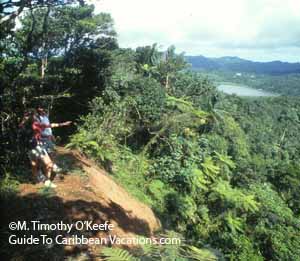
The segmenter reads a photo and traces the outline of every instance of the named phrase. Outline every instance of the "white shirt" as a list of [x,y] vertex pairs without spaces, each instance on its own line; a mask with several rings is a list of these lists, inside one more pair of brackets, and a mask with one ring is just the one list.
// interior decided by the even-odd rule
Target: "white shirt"
[[[46,125],[50,125],[50,121],[47,115],[39,115],[39,118],[41,123]],[[42,136],[52,136],[52,129],[50,128],[46,128],[42,131],[41,135],[42,133]]]

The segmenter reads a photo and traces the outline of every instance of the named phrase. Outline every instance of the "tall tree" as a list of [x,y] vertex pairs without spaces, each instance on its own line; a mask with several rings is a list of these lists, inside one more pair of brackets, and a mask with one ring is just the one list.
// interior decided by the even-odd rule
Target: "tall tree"
[[[28,9],[32,9],[40,7],[51,6],[57,6],[69,4],[73,3],[77,0],[25,0],[27,1],[21,0],[2,0],[0,3],[0,25],[8,21],[14,20],[17,17],[25,10]],[[84,4],[84,0],[78,0],[78,2],[82,5]]]
[[160,78],[161,82],[165,87],[168,90],[170,88],[171,82],[175,76],[177,72],[178,72],[186,67],[187,63],[185,62],[183,53],[178,55],[175,52],[175,47],[171,45],[163,55],[163,59],[159,62],[158,70],[160,74]]

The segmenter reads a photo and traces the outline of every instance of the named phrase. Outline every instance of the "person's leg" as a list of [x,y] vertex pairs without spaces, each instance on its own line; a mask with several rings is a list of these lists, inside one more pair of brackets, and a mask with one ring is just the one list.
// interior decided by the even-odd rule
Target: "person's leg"
[[38,152],[38,157],[41,163],[42,161],[44,168],[44,173],[47,179],[45,182],[45,186],[55,188],[56,186],[55,184],[50,181],[53,167],[53,163],[47,152],[43,146],[39,145],[36,148],[36,149]]
[[46,150],[43,145],[39,144],[40,145],[36,146],[37,156],[39,160],[43,165],[44,169],[44,173],[46,177],[50,179],[53,165],[52,161],[49,156]]
[[37,180],[38,176],[38,164],[37,160],[30,159],[32,160],[30,160],[32,171],[32,173],[34,180]]
[[53,166],[53,163],[51,159],[48,154],[44,154],[46,155],[41,156],[41,159],[44,165],[45,169],[45,176],[49,179],[51,179],[52,170]]
[[31,166],[32,174],[34,181],[38,181],[38,171],[39,165],[38,152],[35,147],[34,149],[32,149],[28,152],[28,156],[30,161]]
[[53,163],[51,159],[48,154],[46,154],[42,156],[41,159],[43,161],[45,168],[45,174],[47,178],[47,180],[45,182],[45,186],[48,187],[54,188],[58,187],[51,181],[51,176],[53,168]]
[[52,139],[50,137],[46,140],[45,145],[45,147],[48,154],[53,163],[53,166],[52,171],[56,173],[59,173],[63,170],[56,164],[56,160],[55,145]]

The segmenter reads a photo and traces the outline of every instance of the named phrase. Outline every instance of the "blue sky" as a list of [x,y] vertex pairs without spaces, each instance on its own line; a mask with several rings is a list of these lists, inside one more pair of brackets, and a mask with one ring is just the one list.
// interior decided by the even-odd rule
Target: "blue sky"
[[184,52],[188,55],[204,55],[209,57],[236,56],[258,61],[265,61],[278,60],[294,62],[300,62],[300,0],[192,0],[93,0],[97,12],[110,12],[114,20],[120,46],[133,48],[158,42],[162,49],[166,49],[171,44],[175,45],[177,52]]

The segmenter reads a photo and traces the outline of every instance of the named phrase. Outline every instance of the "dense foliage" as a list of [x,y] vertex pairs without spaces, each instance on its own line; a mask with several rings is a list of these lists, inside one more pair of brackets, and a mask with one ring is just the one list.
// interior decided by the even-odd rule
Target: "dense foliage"
[[220,251],[227,260],[297,260],[300,254],[296,246],[299,242],[299,197],[297,193],[299,189],[299,152],[300,146],[298,142],[300,108],[298,98],[282,98],[244,99],[218,94],[210,82],[195,74],[178,70],[168,88],[156,81],[156,77],[132,72],[124,72],[121,79],[114,78],[106,94],[94,100],[91,104],[92,111],[83,121],[78,133],[73,136],[71,144],[97,159],[103,164],[107,161],[112,163],[111,173],[135,195],[151,205],[162,218],[165,227],[183,233],[190,242],[199,246],[208,245]]
[[[153,252],[131,253],[146,260],[299,260],[300,228],[300,167],[299,163],[300,153],[299,133],[300,127],[300,103],[298,98],[284,97],[253,99],[243,99],[218,93],[211,82],[197,73],[187,71],[183,55],[176,54],[173,46],[164,52],[158,51],[156,45],[140,47],[135,50],[118,48],[109,14],[93,14],[93,6],[79,6],[49,7],[31,10],[21,20],[22,26],[13,33],[9,33],[1,38],[1,47],[5,47],[0,59],[0,83],[4,87],[1,96],[1,135],[3,148],[1,158],[1,198],[5,199],[15,192],[21,166],[13,163],[25,158],[17,130],[17,124],[23,112],[41,100],[50,108],[55,120],[64,117],[79,119],[78,129],[74,132],[68,146],[77,148],[100,164],[132,194],[152,207],[163,222],[164,229],[173,230],[185,237],[185,255],[181,255],[180,249],[157,249]],[[121,254],[125,260],[133,260],[133,256],[125,251],[114,251],[104,250],[104,255],[113,258]]]
[[[104,90],[106,80],[110,74],[111,53],[117,46],[112,19],[109,14],[101,13],[97,15],[93,14],[94,6],[67,6],[54,8],[49,6],[44,8],[30,10],[20,19],[22,26],[19,30],[10,33],[2,40],[0,46],[4,48],[0,58],[0,76],[1,94],[1,133],[3,146],[1,162],[6,162],[9,166],[14,165],[8,162],[21,161],[22,153],[14,153],[23,149],[15,141],[23,139],[17,135],[18,123],[22,117],[23,112],[39,104],[45,106],[54,114],[53,121],[58,121],[66,118],[73,120],[83,113],[87,111],[89,101]],[[7,157],[11,150],[15,152]]]

